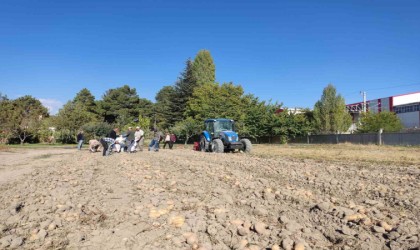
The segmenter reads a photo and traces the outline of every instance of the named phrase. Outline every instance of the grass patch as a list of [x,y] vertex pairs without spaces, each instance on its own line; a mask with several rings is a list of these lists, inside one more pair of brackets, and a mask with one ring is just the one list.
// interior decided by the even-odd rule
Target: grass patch
[[405,165],[420,165],[420,147],[387,146],[367,145],[360,145],[344,143],[345,144],[297,144],[277,145],[261,144],[253,145],[253,154],[262,157],[285,157],[295,159],[310,159],[319,161],[358,162],[363,162],[384,164]]

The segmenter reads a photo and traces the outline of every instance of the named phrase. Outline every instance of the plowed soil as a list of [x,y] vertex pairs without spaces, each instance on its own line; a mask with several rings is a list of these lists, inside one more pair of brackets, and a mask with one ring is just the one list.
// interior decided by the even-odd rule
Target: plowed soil
[[220,154],[197,152],[179,147],[172,150],[162,150],[158,152],[116,153],[104,158],[101,153],[91,153],[87,150],[63,149],[14,150],[0,153],[0,249],[7,249],[238,249],[418,249],[420,245],[420,171],[419,162],[377,161],[354,161],[347,159],[319,159],[262,152],[270,146],[256,146],[253,154],[233,153]]

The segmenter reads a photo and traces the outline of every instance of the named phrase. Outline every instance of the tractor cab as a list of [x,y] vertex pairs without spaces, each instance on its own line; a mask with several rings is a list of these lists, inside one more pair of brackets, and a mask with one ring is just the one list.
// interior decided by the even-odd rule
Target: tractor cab
[[208,131],[212,139],[213,138],[215,134],[216,135],[223,131],[234,131],[234,121],[229,119],[207,119],[205,122],[205,130]]

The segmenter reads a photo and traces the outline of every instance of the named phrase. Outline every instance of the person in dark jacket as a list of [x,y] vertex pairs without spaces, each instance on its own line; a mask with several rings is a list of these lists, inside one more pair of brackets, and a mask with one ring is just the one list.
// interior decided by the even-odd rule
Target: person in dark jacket
[[116,143],[117,133],[120,130],[117,128],[113,128],[115,129],[111,130],[107,137],[101,138],[100,142],[101,142],[103,149],[103,156],[105,156],[110,155],[112,148],[112,146]]
[[159,144],[162,139],[162,135],[160,131],[156,128],[154,130],[153,128],[154,134],[153,138],[149,146],[149,151],[153,151],[152,150],[156,152],[159,151]]
[[133,145],[134,147],[135,139],[135,133],[133,129],[131,128],[133,127],[129,127],[127,133],[126,142],[128,146],[127,151],[127,152],[132,153],[130,152],[134,152]]
[[117,133],[119,130],[118,128],[114,128],[113,131],[112,129],[108,135],[108,138],[111,138],[115,140],[117,137]]
[[77,136],[78,147],[77,145],[78,150],[81,150],[84,140],[84,138],[83,131],[80,131]]

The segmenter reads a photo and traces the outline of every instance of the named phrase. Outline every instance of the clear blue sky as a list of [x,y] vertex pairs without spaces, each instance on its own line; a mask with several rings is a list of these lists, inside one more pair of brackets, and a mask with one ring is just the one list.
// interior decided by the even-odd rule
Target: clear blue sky
[[367,99],[372,99],[410,92],[420,91],[420,1],[414,0],[274,0],[270,1],[188,0],[120,0],[116,1],[88,0],[57,1],[53,0],[1,0],[0,5],[0,92],[13,99],[23,95],[32,95],[52,107],[52,113],[86,87],[98,100],[108,89],[120,87],[125,84],[135,88],[140,97],[154,101],[155,94],[164,86],[173,84],[183,69],[188,58],[193,58],[200,49],[210,50],[216,66],[216,78],[219,83],[231,82],[242,85],[246,93],[253,93],[261,99],[283,102],[286,107],[311,107],[320,98],[323,88],[331,82],[349,103],[361,101],[360,90],[367,90]]

